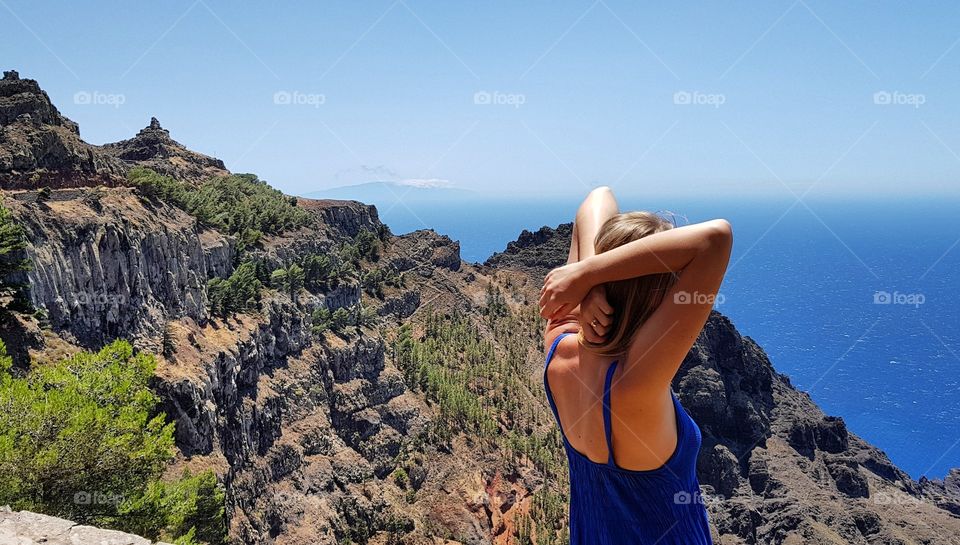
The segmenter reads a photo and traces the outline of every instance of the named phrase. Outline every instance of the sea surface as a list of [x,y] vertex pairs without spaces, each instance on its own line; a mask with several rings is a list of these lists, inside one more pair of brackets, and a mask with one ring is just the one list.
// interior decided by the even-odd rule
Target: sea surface
[[[942,477],[951,467],[960,467],[960,200],[844,200],[796,202],[792,200],[710,201],[658,199],[647,201],[620,198],[621,209],[669,210],[694,222],[721,216],[731,221],[735,234],[734,250],[717,309],[732,318],[741,333],[755,339],[769,355],[777,371],[789,375],[795,387],[808,392],[827,414],[843,416],[849,429],[885,451],[893,462],[913,476]],[[383,221],[397,234],[428,227],[460,241],[463,259],[480,263],[524,230],[571,221],[578,203],[574,200],[470,200],[441,202],[383,202],[377,204]]]

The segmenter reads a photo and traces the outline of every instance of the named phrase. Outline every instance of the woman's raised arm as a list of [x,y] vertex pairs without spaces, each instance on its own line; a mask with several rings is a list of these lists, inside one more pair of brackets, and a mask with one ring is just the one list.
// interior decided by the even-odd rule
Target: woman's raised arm
[[578,304],[592,287],[603,283],[660,273],[679,273],[698,260],[698,264],[720,261],[716,257],[722,257],[723,266],[715,268],[718,277],[722,279],[729,253],[732,231],[728,221],[718,219],[668,230],[633,241],[608,251],[553,270],[546,276],[540,300],[541,316],[547,318],[567,312]]

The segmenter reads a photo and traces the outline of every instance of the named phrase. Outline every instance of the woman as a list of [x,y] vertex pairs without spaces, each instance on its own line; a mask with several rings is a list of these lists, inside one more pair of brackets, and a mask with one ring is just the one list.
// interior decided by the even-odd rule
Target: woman
[[567,264],[548,273],[541,291],[540,314],[548,320],[545,332],[546,360],[544,378],[548,400],[558,421],[570,467],[570,545],[641,544],[708,544],[712,542],[696,474],[696,462],[701,440],[700,430],[672,393],[671,381],[707,319],[726,270],[732,243],[731,226],[722,219],[676,228],[665,219],[647,212],[620,213],[612,192],[606,187],[592,191],[577,211]]

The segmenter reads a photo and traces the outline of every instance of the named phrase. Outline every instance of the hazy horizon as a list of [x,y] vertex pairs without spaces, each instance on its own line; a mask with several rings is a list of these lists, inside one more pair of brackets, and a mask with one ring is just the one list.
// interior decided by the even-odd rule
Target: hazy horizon
[[[9,16],[3,68],[37,80],[63,113],[80,124],[83,138],[97,144],[129,138],[155,115],[175,139],[195,150],[222,158],[233,172],[254,172],[289,194],[297,194],[377,179],[434,180],[491,195],[577,194],[602,183],[618,190],[712,197],[745,194],[789,197],[960,195],[960,103],[952,97],[960,79],[959,8],[906,10],[865,2],[839,4],[799,0],[735,6],[700,4],[639,6],[615,0],[557,3],[453,5],[400,0],[359,4],[339,2],[295,7],[233,4],[200,0],[138,6],[110,2],[98,10],[71,3],[38,3],[10,0],[0,10]],[[96,41],[89,40],[88,28],[98,28]]]

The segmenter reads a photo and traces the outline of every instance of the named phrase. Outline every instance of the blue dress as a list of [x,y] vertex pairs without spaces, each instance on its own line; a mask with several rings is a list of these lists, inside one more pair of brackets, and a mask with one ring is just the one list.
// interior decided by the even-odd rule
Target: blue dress
[[603,395],[603,417],[609,458],[606,464],[595,462],[572,447],[562,429],[559,416],[547,378],[547,369],[558,344],[567,333],[562,333],[554,341],[547,356],[544,371],[544,382],[548,400],[559,426],[569,464],[570,485],[569,528],[571,545],[712,545],[707,516],[696,474],[696,462],[701,443],[700,429],[671,392],[676,414],[678,442],[674,454],[658,469],[640,471],[623,469],[615,464],[611,436],[610,389],[617,362],[612,362],[607,371]]

